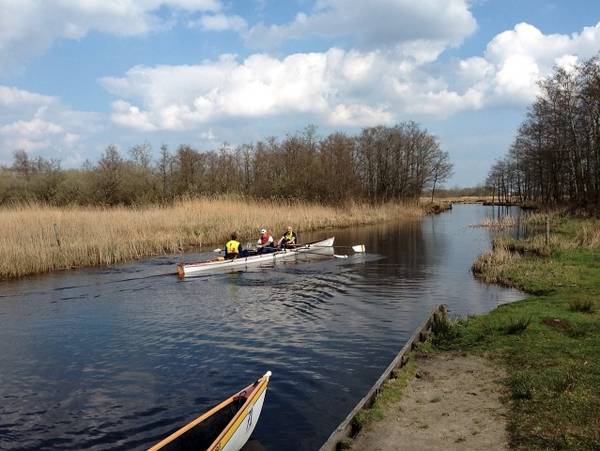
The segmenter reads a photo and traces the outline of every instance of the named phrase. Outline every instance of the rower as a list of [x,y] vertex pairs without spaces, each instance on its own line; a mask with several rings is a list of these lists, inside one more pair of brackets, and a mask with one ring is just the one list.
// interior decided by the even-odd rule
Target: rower
[[278,246],[284,248],[293,248],[297,244],[298,240],[297,236],[293,229],[291,225],[287,225],[287,230],[282,236],[278,242]]
[[274,241],[272,236],[267,230],[263,228],[264,229],[260,229],[260,236],[257,242],[257,250],[259,254],[272,252],[275,251],[274,245]]
[[242,251],[242,247],[239,241],[237,241],[237,235],[235,232],[231,234],[230,239],[225,246],[225,259],[233,259],[239,256]]

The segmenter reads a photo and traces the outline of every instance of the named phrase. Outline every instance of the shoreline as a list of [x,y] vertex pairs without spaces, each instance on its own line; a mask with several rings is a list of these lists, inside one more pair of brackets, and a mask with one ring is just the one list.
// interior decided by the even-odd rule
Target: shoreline
[[187,250],[214,245],[224,241],[234,229],[244,241],[253,240],[259,228],[266,227],[277,233],[291,223],[301,232],[367,225],[384,222],[420,219],[423,215],[438,213],[451,208],[451,204],[441,202],[415,204],[389,203],[377,205],[354,203],[339,208],[301,202],[293,203],[288,202],[249,200],[233,197],[215,197],[180,201],[168,206],[158,206],[139,208],[113,207],[108,208],[90,207],[77,207],[65,208],[35,205],[0,208],[0,220],[7,230],[0,239],[0,280],[10,280],[43,273],[90,267],[103,267],[154,256],[178,253]]
[[[600,229],[597,221],[554,217],[553,233],[548,243],[542,235],[520,240],[496,239],[492,250],[474,261],[473,271],[478,278],[487,282],[516,287],[529,294],[525,299],[500,306],[486,314],[446,322],[444,326],[434,330],[430,338],[417,349],[415,363],[377,396],[375,414],[368,415],[355,439],[344,443],[344,449],[365,449],[366,445],[377,450],[410,449],[398,447],[402,437],[421,437],[421,443],[434,443],[442,434],[448,445],[446,449],[478,449],[477,438],[497,433],[494,424],[505,419],[506,449],[563,449],[592,450],[600,448],[600,422],[596,414],[600,409],[600,272]],[[431,402],[445,412],[457,412],[462,409],[457,400],[463,399],[474,383],[469,372],[462,371],[467,358],[484,362],[476,379],[488,387],[477,395],[477,403],[487,396],[488,407],[477,414],[478,422],[471,435],[458,436],[454,442],[446,441],[465,429],[464,419],[458,416],[450,421],[431,423]],[[433,368],[453,369],[462,383],[452,386],[447,384],[440,394],[431,399],[431,384],[421,381],[420,372],[432,365],[431,361],[454,362],[449,366],[433,365]],[[407,416],[418,419],[409,423],[400,421],[399,412],[408,405],[412,407]],[[445,374],[431,374],[436,383],[445,378]],[[478,409],[475,403],[464,407],[465,412]],[[394,437],[400,441],[380,440],[381,436]],[[495,402],[495,413],[488,408]]]

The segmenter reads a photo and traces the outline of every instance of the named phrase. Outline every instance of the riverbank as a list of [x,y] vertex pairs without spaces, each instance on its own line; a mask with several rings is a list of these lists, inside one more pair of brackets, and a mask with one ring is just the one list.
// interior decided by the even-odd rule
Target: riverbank
[[505,366],[510,374],[506,383],[512,393],[510,430],[513,447],[519,449],[600,449],[600,311],[600,225],[598,221],[569,218],[553,215],[552,220],[552,232],[547,239],[543,233],[524,240],[497,239],[491,252],[479,258],[474,264],[474,272],[484,280],[518,288],[535,295],[523,301],[499,308],[487,315],[457,325],[457,337],[448,342],[448,347],[468,349],[473,352],[485,353]]
[[0,220],[3,230],[0,240],[0,279],[16,278],[38,273],[89,266],[104,266],[150,256],[182,252],[186,249],[223,243],[232,231],[237,231],[243,242],[254,242],[259,228],[266,227],[278,234],[288,224],[293,224],[300,233],[313,230],[380,223],[385,221],[418,219],[425,213],[443,211],[439,204],[425,204],[415,206],[393,203],[374,205],[356,203],[338,208],[313,204],[246,200],[237,198],[220,197],[182,201],[169,206],[137,208],[116,207],[108,208],[78,207],[62,208],[37,205],[0,208]]
[[[490,202],[493,200],[492,196],[436,196],[434,199],[435,202],[455,204],[485,204]],[[431,197],[423,196],[420,199],[421,203],[431,202]]]
[[357,438],[352,442],[351,449],[356,451],[413,450],[508,450],[508,436],[506,429],[507,408],[500,400],[506,393],[500,381],[507,376],[505,372],[485,359],[477,356],[458,353],[431,353],[417,352],[400,376],[389,382],[375,407],[365,414],[380,421],[367,421]]
[[[527,299],[499,307],[487,314],[449,323],[432,337],[429,350],[433,358],[447,359],[454,356],[482,359],[500,372],[507,372],[501,383],[507,394],[503,399],[508,415],[507,427],[509,448],[518,450],[553,449],[596,450],[600,448],[600,292],[600,228],[597,221],[567,218],[556,215],[552,218],[552,232],[547,241],[544,233],[525,240],[496,239],[492,251],[480,257],[474,264],[473,269],[477,276],[486,281],[517,287],[531,294]],[[459,385],[440,396],[436,402],[448,411],[453,411],[452,398],[470,388],[469,375],[458,375]],[[392,406],[379,415],[390,435],[399,433],[398,412]],[[416,436],[423,435],[423,429],[417,421],[408,426],[408,435]],[[463,419],[459,414],[448,428],[460,429]],[[429,406],[424,402],[413,406],[423,413]],[[478,449],[476,445],[471,446],[465,441],[460,449]],[[422,390],[415,395],[424,400],[428,392]],[[482,396],[497,397],[493,389]],[[417,375],[420,368],[417,362],[412,373]],[[410,397],[409,392],[403,391],[399,398]],[[425,432],[431,439],[435,439],[435,432]],[[489,379],[483,371],[478,375],[484,380]],[[404,449],[384,447],[378,449]]]

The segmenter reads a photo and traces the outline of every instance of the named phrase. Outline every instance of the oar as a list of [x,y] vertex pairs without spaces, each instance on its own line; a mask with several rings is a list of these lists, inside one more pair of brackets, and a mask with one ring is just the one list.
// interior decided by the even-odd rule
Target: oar
[[358,245],[346,246],[340,246],[336,245],[332,246],[314,245],[308,245],[310,249],[311,248],[324,248],[328,247],[343,248],[350,248],[356,253],[364,253],[366,252],[366,248],[364,244],[356,244]]
[[[316,252],[312,252],[304,250],[302,250],[302,251],[297,254],[300,255],[316,255],[324,257],[330,256],[329,255],[321,253],[317,251]],[[332,254],[333,258],[343,259],[347,259],[349,255]]]

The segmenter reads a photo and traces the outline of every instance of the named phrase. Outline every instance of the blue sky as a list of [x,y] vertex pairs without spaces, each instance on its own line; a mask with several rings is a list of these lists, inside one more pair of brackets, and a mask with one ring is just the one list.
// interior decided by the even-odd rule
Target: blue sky
[[482,182],[490,165],[506,151],[528,105],[536,96],[536,81],[550,73],[554,65],[570,67],[600,51],[600,1],[435,0],[298,0],[285,2],[266,0],[227,1],[221,0],[51,0],[0,0],[0,145],[0,164],[10,164],[15,149],[24,148],[34,155],[60,159],[65,167],[81,165],[86,159],[95,160],[108,144],[115,143],[125,152],[133,144],[148,141],[157,152],[161,142],[173,148],[184,142],[205,150],[296,132],[313,123],[322,135],[338,129],[352,134],[364,126],[414,120],[435,134],[456,165],[450,185],[470,186]]

